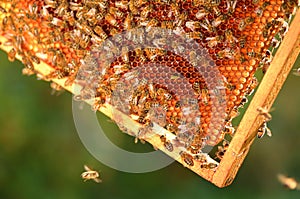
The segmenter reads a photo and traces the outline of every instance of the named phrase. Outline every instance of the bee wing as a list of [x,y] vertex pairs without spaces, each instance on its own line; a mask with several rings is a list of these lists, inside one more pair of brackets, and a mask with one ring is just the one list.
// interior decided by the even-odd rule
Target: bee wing
[[103,181],[99,178],[94,178],[93,180],[97,183],[101,183]]
[[84,169],[87,171],[93,171],[86,165],[84,165]]

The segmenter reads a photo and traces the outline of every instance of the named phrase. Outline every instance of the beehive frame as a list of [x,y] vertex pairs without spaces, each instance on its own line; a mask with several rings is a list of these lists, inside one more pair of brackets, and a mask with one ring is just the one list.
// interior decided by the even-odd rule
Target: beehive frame
[[[272,105],[281,88],[299,53],[300,49],[300,11],[298,10],[294,19],[272,62],[248,108],[240,123],[227,151],[226,152],[218,167],[214,169],[209,169],[201,168],[200,163],[196,162],[194,166],[188,168],[209,181],[220,187],[228,186],[233,180],[238,170],[247,154],[252,143],[256,135],[257,130],[261,125],[264,119],[257,110],[258,107],[263,107],[268,110]],[[108,104],[100,108],[100,111],[112,118],[112,112],[117,113],[121,116],[124,128],[130,129],[131,135],[137,136],[138,131],[140,124],[132,120]],[[145,140],[152,144],[154,147],[159,149],[185,166],[187,166],[183,160],[178,155],[180,151],[176,146],[172,152],[166,150],[160,140],[160,135],[145,138]],[[45,76],[50,73],[53,69],[42,61],[39,65],[34,65],[37,72]],[[71,87],[64,85],[66,79],[52,79],[52,81],[60,85],[70,92],[73,92],[75,85]],[[175,136],[159,126],[154,126],[154,134],[156,130],[162,131],[170,137]],[[6,51],[9,51],[8,47],[2,45],[1,48]],[[0,36],[0,42],[4,43],[6,39]],[[212,159],[209,159],[208,162],[216,162]],[[21,59],[18,55],[17,59]],[[92,103],[90,100],[88,103]]]

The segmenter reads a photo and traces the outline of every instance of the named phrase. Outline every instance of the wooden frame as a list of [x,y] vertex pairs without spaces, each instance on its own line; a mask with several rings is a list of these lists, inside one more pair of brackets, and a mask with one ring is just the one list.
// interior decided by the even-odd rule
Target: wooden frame
[[[195,165],[191,167],[186,164],[179,156],[180,149],[175,147],[173,151],[171,152],[165,149],[160,139],[160,135],[163,134],[170,138],[176,136],[156,124],[154,127],[154,133],[144,139],[150,143],[156,148],[161,150],[168,155],[212,183],[219,187],[224,187],[229,185],[233,180],[238,170],[247,154],[259,128],[263,122],[264,118],[257,109],[258,107],[262,107],[268,110],[272,105],[288,75],[300,51],[300,10],[298,10],[289,30],[281,44],[272,62],[248,108],[242,119],[232,140],[223,158],[216,169],[208,169],[202,168],[199,162],[195,161]],[[128,133],[133,136],[137,136],[140,126],[141,125],[108,104],[100,108],[99,110],[110,117],[113,117],[112,112],[117,113],[118,118],[111,118],[119,121],[118,122],[125,128],[129,130]],[[42,61],[39,65],[34,64],[36,71],[44,76],[48,75],[53,69]],[[64,86],[66,79],[53,79],[51,80],[74,94],[75,86]],[[4,51],[8,52],[10,48],[1,44],[0,46]],[[0,35],[0,43],[5,43],[5,38]],[[208,162],[218,163],[208,156]],[[160,132],[160,134],[155,134],[155,132]],[[87,103],[92,103],[91,101],[87,101]],[[18,55],[16,59],[20,59]]]

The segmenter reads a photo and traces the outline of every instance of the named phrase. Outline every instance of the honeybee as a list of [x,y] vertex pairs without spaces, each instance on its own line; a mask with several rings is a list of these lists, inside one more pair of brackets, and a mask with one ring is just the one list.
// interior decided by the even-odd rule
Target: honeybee
[[111,25],[117,27],[119,26],[117,20],[115,18],[111,13],[107,13],[105,17],[105,20]]
[[202,27],[200,26],[200,22],[196,21],[187,21],[185,24],[185,26],[193,31],[195,31],[195,29]]
[[136,8],[134,0],[130,0],[129,3],[129,9],[131,13],[135,15],[139,13],[139,11],[137,7]]
[[95,33],[99,36],[104,40],[108,37],[104,30],[99,26],[96,26],[94,29]]
[[227,15],[223,14],[225,15],[221,15],[219,16],[213,20],[211,25],[214,27],[216,27],[220,25],[222,23],[228,18]]
[[113,15],[114,16],[119,19],[124,17],[124,13],[119,10],[118,8],[114,7],[110,7],[109,9],[109,13]]
[[172,10],[168,13],[168,17],[170,18],[173,16],[171,15],[177,16],[181,13],[180,12],[179,8],[176,3],[172,2],[170,5],[170,10]]
[[205,17],[205,16],[209,14],[208,10],[203,8],[203,9],[198,10],[198,11],[195,15],[195,17],[199,20],[200,20]]
[[103,181],[99,178],[100,176],[98,172],[93,170],[88,167],[89,166],[84,165],[85,173],[84,171],[81,175],[82,179],[84,179],[84,182],[88,180],[93,180],[97,183],[99,183]]
[[223,41],[224,37],[221,35],[217,35],[219,36],[211,37],[207,37],[206,39],[208,42],[208,46],[211,48],[215,47],[218,43]]
[[217,55],[218,58],[222,58],[220,59],[227,57],[225,58],[233,59],[236,52],[235,51],[233,48],[225,48],[225,49],[218,52]]
[[202,163],[200,167],[203,169],[214,169],[219,165],[215,163],[204,163],[203,165]]
[[124,22],[124,29],[129,30],[133,28],[134,27],[133,16],[130,12],[125,19]]
[[8,52],[8,59],[11,63],[12,62],[15,60],[16,53],[16,50],[17,49],[13,48]]
[[247,25],[248,25],[254,22],[254,18],[252,17],[248,17],[243,20],[241,20],[238,26],[238,29],[241,31],[243,31]]
[[299,182],[297,182],[294,178],[288,177],[287,176],[282,174],[278,174],[277,177],[279,182],[285,187],[291,190],[300,190],[300,186]]
[[300,68],[296,68],[298,69],[293,69],[294,72],[293,73],[294,75],[299,76],[300,76]]
[[198,39],[202,40],[203,38],[203,34],[200,32],[193,32],[195,31],[187,33],[187,37],[193,39]]
[[175,125],[168,123],[165,127],[166,129],[172,133],[178,132],[176,131],[178,130],[177,127]]
[[186,21],[187,17],[188,17],[188,13],[185,11],[184,11],[181,13],[180,14],[176,19],[174,23],[174,25],[175,23],[177,27],[179,27],[183,25],[184,21]]
[[267,123],[266,122],[262,122],[264,123],[259,127],[257,134],[257,137],[260,138],[262,138],[266,133],[270,138],[272,135],[272,134],[271,130],[267,127]]
[[161,135],[160,138],[161,141],[166,149],[170,152],[174,151],[173,150],[173,146],[171,142],[167,140],[166,136],[165,135]]
[[234,11],[237,3],[237,0],[226,0],[227,6],[227,10],[229,14],[233,14]]
[[145,7],[144,7],[140,14],[142,18],[147,18],[152,11],[153,9],[153,5],[151,4],[149,4]]
[[245,36],[242,36],[239,40],[239,44],[240,48],[244,48],[246,43],[246,39]]
[[212,26],[207,18],[204,19],[206,20],[201,23],[200,22],[200,26],[207,30],[207,31],[212,32],[216,32],[216,27]]
[[229,47],[234,47],[235,45],[238,40],[234,37],[232,31],[230,30],[226,30],[225,33],[225,41],[228,45],[229,43]]
[[185,152],[182,151],[179,153],[183,162],[184,162],[189,166],[194,166],[193,156]]
[[126,1],[120,0],[122,1],[116,1],[115,4],[116,7],[126,10],[128,9],[128,2]]
[[272,115],[268,112],[272,111],[265,108],[259,107],[258,106],[257,111],[261,114],[259,115],[263,115],[265,118],[266,123],[267,122],[271,120],[272,119]]
[[46,0],[44,1],[47,6],[54,9],[57,7],[57,2],[54,0]]

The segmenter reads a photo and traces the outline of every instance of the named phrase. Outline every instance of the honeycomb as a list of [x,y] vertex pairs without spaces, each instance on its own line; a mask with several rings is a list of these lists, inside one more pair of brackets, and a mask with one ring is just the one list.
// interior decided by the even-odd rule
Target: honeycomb
[[[231,120],[239,114],[238,109],[244,105],[258,83],[253,74],[260,68],[267,70],[272,58],[273,51],[277,48],[288,29],[288,24],[299,3],[295,0],[153,0],[81,0],[48,0],[42,1],[34,0],[4,1],[0,5],[0,35],[7,39],[0,45],[9,46],[8,59],[13,62],[17,54],[24,65],[23,73],[29,75],[36,73],[34,63],[39,64],[42,60],[55,70],[46,76],[38,75],[41,79],[50,80],[54,78],[65,79],[66,86],[76,83],[83,87],[80,93],[74,96],[74,100],[85,100],[94,99],[93,110],[97,110],[107,102],[143,126],[144,130],[139,132],[141,137],[156,123],[176,136],[172,141],[161,134],[161,141],[168,151],[173,151],[173,147],[182,147],[181,157],[187,165],[194,166],[194,160],[202,161],[199,155],[208,146],[215,146],[223,141],[216,158],[221,159],[229,144],[224,139],[224,135],[235,136]],[[202,168],[216,168],[214,163],[203,164]],[[52,83],[52,88],[61,89],[60,87]]]

